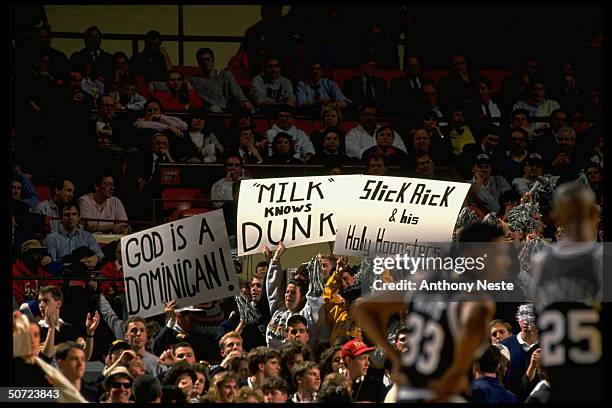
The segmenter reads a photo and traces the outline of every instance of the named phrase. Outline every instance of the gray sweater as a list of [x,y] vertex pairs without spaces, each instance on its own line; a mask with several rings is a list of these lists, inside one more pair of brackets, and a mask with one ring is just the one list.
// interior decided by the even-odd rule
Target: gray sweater
[[215,106],[223,110],[227,110],[229,102],[233,100],[240,102],[247,100],[242,90],[235,79],[232,73],[224,69],[216,75],[208,77],[198,76],[192,76],[187,79],[197,91],[201,99],[208,105]]

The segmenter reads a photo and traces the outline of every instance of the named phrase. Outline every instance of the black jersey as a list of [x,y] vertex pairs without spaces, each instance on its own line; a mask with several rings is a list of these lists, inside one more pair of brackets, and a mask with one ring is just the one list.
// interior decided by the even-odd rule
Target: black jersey
[[423,388],[427,382],[441,377],[453,362],[455,351],[455,342],[458,338],[459,328],[459,318],[460,302],[413,301],[409,303],[409,312],[403,323],[410,329],[406,342],[407,350],[401,354],[401,362],[402,370],[412,387]]
[[541,364],[546,369],[552,389],[551,400],[561,402],[592,402],[603,401],[603,368],[600,305],[602,293],[603,256],[602,245],[595,243],[568,243],[554,247],[542,255],[534,264],[534,280],[531,292],[536,305],[537,325],[540,334]]

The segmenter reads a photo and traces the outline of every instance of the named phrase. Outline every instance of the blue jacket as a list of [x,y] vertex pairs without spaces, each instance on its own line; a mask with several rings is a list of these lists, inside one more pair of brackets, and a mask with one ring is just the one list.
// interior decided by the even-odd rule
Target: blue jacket
[[473,381],[471,385],[472,391],[472,402],[481,403],[518,403],[517,397],[511,392],[506,389],[496,378],[486,377],[482,377]]

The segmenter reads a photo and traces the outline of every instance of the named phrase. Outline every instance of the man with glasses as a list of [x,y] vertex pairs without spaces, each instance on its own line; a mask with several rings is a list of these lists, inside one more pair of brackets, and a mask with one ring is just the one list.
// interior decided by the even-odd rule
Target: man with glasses
[[102,34],[97,26],[90,26],[84,33],[84,38],[85,48],[72,54],[70,58],[70,61],[73,66],[84,66],[91,63],[94,76],[96,77],[100,77],[106,80],[111,80],[114,67],[114,61],[112,55],[102,49],[101,48]]
[[168,72],[173,69],[172,63],[167,51],[161,46],[162,42],[161,34],[157,31],[153,30],[145,33],[145,49],[140,53],[134,56],[130,61],[130,71],[135,74],[143,75],[147,81],[166,81],[168,76]]
[[418,177],[421,178],[433,179],[437,177],[435,177],[435,166],[433,161],[431,157],[428,153],[420,153],[416,158],[415,167],[415,171]]
[[197,91],[205,106],[209,111],[217,113],[231,111],[233,105],[237,105],[252,112],[254,108],[245,96],[242,90],[231,72],[227,70],[218,71],[214,69],[214,52],[209,48],[200,48],[196,54],[196,59],[201,71],[200,75],[187,78],[187,79]]
[[[81,215],[83,218],[92,219],[92,221],[86,221],[84,228],[90,232],[94,232],[120,234],[127,234],[130,230],[129,225],[125,222],[128,218],[122,202],[118,198],[113,196],[115,185],[113,175],[108,172],[104,172],[98,176],[95,185],[95,191],[84,195],[79,198],[79,205],[81,209]],[[109,220],[109,222],[100,221],[100,219]]]
[[211,200],[214,200],[213,205],[217,208],[223,207],[224,201],[232,201],[233,199],[232,190],[233,184],[244,178],[242,174],[243,171],[241,158],[235,155],[229,155],[225,162],[225,168],[226,176],[214,183],[211,189],[211,195],[210,193]]
[[130,402],[131,393],[131,389],[133,382],[133,378],[126,367],[119,366],[112,369],[106,376],[103,383],[103,386],[106,392],[106,399],[101,402],[118,403],[126,403]]

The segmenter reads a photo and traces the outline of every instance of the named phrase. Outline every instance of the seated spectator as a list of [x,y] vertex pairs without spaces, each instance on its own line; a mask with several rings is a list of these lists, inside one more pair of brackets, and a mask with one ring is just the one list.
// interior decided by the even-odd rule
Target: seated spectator
[[69,179],[64,177],[58,177],[51,183],[50,188],[52,192],[52,195],[49,199],[39,203],[32,208],[31,212],[45,215],[53,219],[50,220],[51,232],[58,232],[61,224],[60,220],[61,220],[60,208],[69,202],[72,201],[75,189],[73,182]]
[[383,176],[387,175],[388,168],[385,157],[380,155],[372,155],[369,159],[367,163],[367,175],[374,175]]
[[343,90],[344,95],[351,101],[354,108],[366,105],[374,106],[381,111],[385,111],[388,100],[388,90],[386,80],[375,76],[377,65],[376,57],[372,54],[366,54],[362,59],[358,69],[359,75],[348,79],[344,81]]
[[208,163],[215,163],[224,151],[224,147],[219,141],[215,133],[213,133],[208,125],[208,115],[205,109],[200,108],[191,115],[191,125],[188,133],[189,137],[184,137],[181,139],[177,140],[177,160],[197,163],[201,162]]
[[472,166],[472,172],[474,176],[469,182],[472,183],[472,190],[479,201],[479,207],[485,208],[485,213],[494,212],[499,214],[500,209],[499,199],[500,195],[511,188],[507,181],[500,175],[491,175],[491,161],[488,155],[481,153],[476,156]]
[[518,177],[522,174],[522,163],[527,158],[528,154],[527,148],[528,142],[527,143],[528,136],[527,132],[520,128],[512,130],[509,135],[508,148],[506,151],[506,159],[504,167],[505,170],[504,175],[507,180],[511,181]]
[[289,106],[279,106],[276,112],[276,120],[274,125],[266,133],[266,135],[270,148],[269,154],[272,155],[272,144],[277,134],[281,132],[288,134],[291,138],[294,151],[294,156],[295,158],[304,162],[308,162],[309,160],[315,153],[313,145],[308,136],[305,132],[294,125],[294,110]]
[[201,70],[201,75],[186,78],[197,91],[207,110],[217,113],[231,111],[232,107],[239,106],[253,112],[253,107],[246,97],[230,71],[224,70],[217,72],[214,68],[214,52],[209,48],[200,48],[196,54],[196,59]]
[[161,35],[158,31],[153,30],[145,33],[144,44],[144,50],[138,54],[133,56],[130,61],[130,71],[134,74],[139,74],[145,77],[146,81],[160,81],[165,82],[168,78],[168,72],[173,69],[172,63],[167,51],[161,46],[162,42]]
[[232,190],[233,184],[244,178],[243,173],[243,165],[240,157],[233,155],[229,155],[225,160],[224,166],[226,175],[212,185],[210,196],[212,201],[216,201],[212,203],[216,208],[220,208],[224,203],[224,201],[233,201]]
[[529,57],[523,61],[521,66],[516,70],[515,74],[504,79],[501,88],[501,94],[502,106],[505,111],[511,111],[514,104],[518,101],[526,98],[529,92],[530,84],[534,78],[540,76],[539,64],[535,58]]
[[486,350],[478,360],[474,362],[474,367],[473,369],[475,378],[471,385],[472,397],[472,402],[479,403],[517,403],[518,401],[515,395],[504,387],[497,378],[497,372],[500,366],[500,362],[503,357],[498,349],[494,345],[489,345]]
[[465,124],[464,116],[462,108],[456,107],[452,112],[450,121],[449,134],[450,139],[453,149],[453,155],[458,156],[464,154],[464,146],[476,143],[474,136],[470,127]]
[[481,142],[480,144],[470,144],[464,146],[461,160],[465,171],[470,168],[477,156],[481,154],[485,154],[490,158],[492,169],[495,173],[503,172],[506,156],[504,149],[500,145],[500,129],[494,125],[490,125],[485,129],[483,130]]
[[287,105],[293,108],[297,105],[291,81],[281,75],[281,68],[279,60],[276,56],[268,56],[265,61],[263,67],[263,72],[253,78],[250,93],[251,98],[254,102],[255,106],[261,110],[272,109],[281,105]]
[[337,108],[342,109],[347,108],[350,102],[343,94],[336,82],[322,77],[323,69],[322,62],[317,59],[312,59],[307,66],[307,77],[305,81],[301,81],[297,84],[296,91],[297,104],[301,111],[313,115],[317,116],[321,114],[326,106],[331,104],[335,104]]
[[474,129],[480,129],[491,123],[501,126],[502,112],[500,107],[493,99],[491,95],[492,82],[486,78],[483,77],[475,82],[475,90],[477,98],[465,106],[465,114],[467,122]]
[[543,167],[542,156],[538,153],[531,153],[522,163],[523,174],[522,177],[517,177],[512,180],[512,188],[521,196],[530,191],[539,176],[542,176],[543,172]]
[[405,169],[410,166],[410,160],[407,154],[403,151],[394,147],[393,148],[394,135],[395,131],[389,126],[384,125],[377,128],[375,132],[376,142],[377,144],[365,150],[362,155],[362,161],[367,163],[370,157],[375,154],[385,157],[388,165],[395,166]]
[[355,160],[350,158],[343,152],[344,148],[341,137],[343,137],[343,133],[340,128],[330,127],[325,129],[322,146],[313,159],[308,164],[322,164],[328,166],[340,166],[352,163]]
[[36,190],[29,177],[24,174],[19,167],[19,165],[13,162],[11,166],[11,170],[13,175],[21,182],[21,188],[19,198],[30,208],[36,205],[39,201],[39,199]]
[[[550,114],[550,125],[542,132],[536,135],[530,134],[528,132],[528,139],[531,141],[535,135],[537,137],[530,143],[530,150],[541,152],[551,151],[555,148],[557,135],[560,129],[568,125],[568,114],[566,110],[562,109],[557,109]],[[523,122],[521,128],[529,127],[529,124]]]
[[250,127],[247,127],[239,130],[238,139],[238,152],[242,161],[246,164],[262,164],[264,161],[264,154],[267,158],[267,149],[263,147],[260,142],[261,149],[257,147],[253,131]]
[[79,65],[76,69],[80,72],[82,76],[81,87],[83,91],[90,95],[95,102],[101,96],[107,94],[106,89],[105,83],[103,78],[96,76],[94,69],[93,63],[90,61],[84,61],[83,65]]
[[25,217],[29,212],[30,210],[27,204],[21,200],[22,188],[22,184],[21,179],[14,174],[11,179],[11,187],[10,192],[11,196],[13,213],[16,217],[21,218]]
[[[45,239],[44,243],[48,248],[49,254],[54,261],[61,261],[65,263],[79,263],[89,269],[93,269],[104,256],[93,236],[89,232],[79,228],[80,218],[80,208],[77,202],[73,201],[66,204],[62,210],[62,225],[57,232],[50,233]],[[85,256],[78,256],[81,254]]]
[[541,121],[532,122],[530,126],[531,130],[537,133],[543,132],[549,125],[548,122],[548,118],[554,110],[561,108],[558,102],[550,99],[546,99],[546,90],[544,82],[541,79],[535,78],[531,80],[529,87],[529,94],[526,99],[517,101],[512,108],[513,111],[517,109],[526,109],[531,117],[536,117]]
[[118,366],[108,373],[104,380],[103,385],[105,392],[103,399],[99,402],[118,403],[129,403],[132,392],[132,385],[134,381],[133,376],[131,375],[126,367]]
[[[358,121],[359,125],[348,132],[345,139],[347,156],[358,159],[362,158],[365,151],[376,144],[375,136],[377,128],[381,127],[377,123],[378,108],[369,105],[359,107]],[[401,150],[406,153],[407,149],[401,137],[394,131],[393,146]]]
[[449,135],[449,126],[439,126],[438,119],[434,112],[424,112],[420,118],[420,122],[417,122],[415,129],[420,127],[425,129],[429,135],[429,139],[431,142],[431,149],[437,163],[441,165],[450,165],[453,158],[453,148],[450,136]]
[[95,191],[84,195],[79,198],[79,206],[81,210],[81,217],[89,220],[85,221],[84,225],[84,229],[90,232],[121,234],[129,234],[130,228],[127,223],[128,217],[122,203],[118,198],[113,196],[115,185],[113,175],[108,172],[102,172],[98,177],[95,183]]
[[426,84],[421,87],[420,92],[420,101],[417,107],[417,115],[424,115],[425,112],[433,112],[436,116],[438,120],[440,126],[447,126],[448,122],[443,113],[444,109],[439,105],[438,98],[438,92],[434,84]]
[[163,90],[156,90],[154,93],[154,97],[158,99],[162,104],[162,108],[166,111],[185,112],[197,110],[202,107],[202,102],[196,90],[192,88],[189,84],[184,81],[183,74],[177,70],[173,69],[168,72],[167,89]]
[[303,164],[303,161],[295,157],[295,152],[294,143],[290,135],[284,132],[277,133],[272,142],[272,154],[264,160],[264,164]]
[[49,26],[44,25],[37,28],[33,34],[34,40],[31,48],[24,50],[15,57],[19,66],[26,70],[30,70],[31,66],[39,61],[41,55],[48,55],[49,59],[49,66],[48,71],[55,80],[63,80],[67,78],[69,67],[69,62],[67,57],[63,52],[51,47],[52,37],[52,33]]
[[574,129],[570,127],[564,127],[559,130],[556,139],[556,146],[551,150],[545,152],[544,160],[545,170],[555,175],[560,176],[560,183],[578,178],[578,172],[582,167],[585,161],[575,149],[576,139],[576,133]]
[[510,129],[517,128],[521,128],[528,132],[529,141],[530,145],[540,137],[531,129],[531,120],[529,115],[529,111],[525,109],[517,109],[512,111],[511,118]]
[[113,67],[114,62],[112,55],[101,49],[102,34],[98,27],[94,26],[90,26],[84,33],[84,38],[85,48],[72,54],[70,58],[71,64],[78,66],[83,66],[88,63],[92,65],[92,72],[95,77],[107,80],[112,77]]
[[451,72],[439,80],[438,85],[441,103],[446,106],[455,105],[465,105],[473,101],[478,99],[476,95],[476,84],[484,80],[484,77],[476,71],[469,69],[465,56],[456,52],[451,58]]
[[287,381],[280,377],[271,377],[266,379],[261,387],[264,394],[264,401],[267,403],[286,403],[288,399],[289,394]]
[[415,112],[420,100],[420,91],[422,86],[433,83],[428,79],[424,78],[421,74],[421,68],[418,57],[412,55],[407,55],[404,63],[405,71],[405,76],[398,78],[392,80],[390,85],[391,93],[391,101],[389,109],[394,113],[399,115],[406,116]]
[[419,178],[436,179],[435,172],[435,164],[431,157],[428,153],[420,153],[416,155],[415,164],[415,172]]
[[603,207],[604,188],[603,175],[603,171],[601,167],[595,163],[591,162],[586,165],[585,171],[587,178],[589,186],[595,194],[597,204]]
[[143,130],[147,131],[142,136],[141,147],[145,147],[150,139],[149,134],[153,132],[170,132],[170,134],[178,138],[182,138],[188,127],[187,123],[176,117],[168,116],[164,114],[161,105],[159,101],[155,99],[149,99],[144,106],[144,116],[140,118],[134,123],[134,127],[139,131]]
[[131,124],[118,118],[115,114],[115,109],[116,105],[114,99],[109,95],[100,96],[97,102],[98,108],[98,112],[94,118],[95,134],[99,149],[109,150],[116,153],[118,146],[129,146],[134,144],[132,133]]
[[322,151],[322,144],[327,128],[333,127],[338,129],[341,143],[341,150],[345,151],[344,141],[345,137],[344,131],[340,127],[342,123],[343,119],[342,113],[336,104],[329,104],[322,107],[321,118],[321,130],[316,130],[311,133],[310,138],[317,154]]
[[[66,101],[70,104],[85,106],[87,110],[92,110],[96,106],[96,102],[90,94],[83,91],[82,85],[83,81],[83,75],[78,69],[70,68],[68,75],[67,82],[58,89],[58,94],[65,93]],[[59,102],[59,95],[58,100]]]
[[551,80],[550,85],[550,95],[556,99],[563,108],[569,111],[574,111],[579,109],[583,102],[585,89],[581,89],[581,82],[576,80],[576,75],[574,67],[574,63],[569,60],[565,60],[559,65],[559,69]]
[[118,83],[121,78],[125,76],[130,74],[129,68],[129,64],[127,55],[123,51],[118,51],[112,55],[114,63],[113,75],[111,79],[107,80],[106,85],[107,83],[106,89],[108,93],[111,93],[117,91],[119,87]]
[[44,268],[53,261],[48,254],[46,249],[37,239],[31,239],[22,243],[20,247],[20,255],[12,265],[12,274],[13,278],[31,276],[33,280],[20,280],[14,279],[12,284],[13,290],[13,296],[19,305],[27,301],[37,299],[40,288],[49,285],[61,286],[62,281],[46,281],[42,278],[54,276]]
[[118,81],[118,90],[110,94],[115,104],[115,111],[132,111],[141,112],[145,106],[146,100],[143,96],[136,92],[136,85],[135,78],[131,75],[125,75]]
[[590,158],[590,162],[600,165],[598,166],[603,169],[603,156],[604,140],[602,135],[598,135],[596,139],[596,142],[593,154]]

